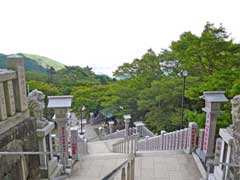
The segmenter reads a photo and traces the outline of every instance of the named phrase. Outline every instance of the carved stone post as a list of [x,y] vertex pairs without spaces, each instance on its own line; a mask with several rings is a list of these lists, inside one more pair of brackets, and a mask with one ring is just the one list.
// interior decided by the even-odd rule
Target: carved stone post
[[131,115],[124,115],[125,129],[125,136],[128,136],[129,134],[129,124],[131,117]]
[[13,80],[14,93],[15,97],[16,109],[17,112],[22,112],[26,111],[28,107],[27,102],[25,77],[24,62],[23,57],[19,55],[12,55],[7,57],[7,68],[11,69],[16,71],[17,75],[17,79]]
[[195,149],[197,140],[196,131],[197,133],[197,123],[193,122],[190,122],[189,124],[188,133],[188,137],[187,148],[186,152],[189,153],[193,153],[191,152]]
[[0,82],[0,121],[3,120],[7,119],[7,111],[5,98],[4,87],[2,82]]
[[8,80],[10,81],[6,81],[4,84],[5,95],[7,111],[8,116],[12,116],[14,115],[16,111],[15,104],[14,93],[12,80]]

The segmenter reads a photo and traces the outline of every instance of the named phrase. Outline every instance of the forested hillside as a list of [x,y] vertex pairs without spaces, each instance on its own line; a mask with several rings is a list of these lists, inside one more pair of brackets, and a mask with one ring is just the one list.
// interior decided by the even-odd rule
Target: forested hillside
[[[32,71],[40,73],[47,73],[47,72],[48,67],[51,67],[55,69],[56,70],[60,70],[64,68],[65,66],[62,64],[54,60],[43,56],[28,54],[18,53],[23,56],[25,64],[25,67],[26,71]],[[5,68],[6,62],[6,56],[8,56],[4,54],[0,54],[0,68]]]

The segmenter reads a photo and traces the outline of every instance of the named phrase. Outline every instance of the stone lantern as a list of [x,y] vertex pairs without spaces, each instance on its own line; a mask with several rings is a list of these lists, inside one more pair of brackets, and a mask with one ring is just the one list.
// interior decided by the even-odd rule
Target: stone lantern
[[134,124],[136,128],[136,132],[140,138],[141,137],[143,136],[143,132],[142,131],[144,130],[142,130],[145,125],[142,121],[137,121],[135,122],[134,123]]
[[203,150],[198,152],[201,159],[206,162],[207,159],[213,157],[214,153],[213,151],[214,147],[215,134],[216,126],[217,115],[222,112],[220,109],[221,103],[228,102],[228,99],[225,97],[224,92],[225,91],[207,91],[200,97],[205,100],[205,107],[201,109],[206,113],[206,115],[205,130],[203,142]]
[[109,127],[109,132],[110,134],[113,133],[113,129],[114,121],[108,121]]
[[69,155],[68,152],[68,141],[67,122],[67,113],[71,106],[73,96],[48,96],[48,108],[50,108],[54,109],[55,116],[55,120],[57,124],[57,135],[59,143],[59,148],[57,148],[61,151],[60,156],[60,162],[63,166],[64,170],[66,170],[66,166],[67,167],[71,166],[68,160]]

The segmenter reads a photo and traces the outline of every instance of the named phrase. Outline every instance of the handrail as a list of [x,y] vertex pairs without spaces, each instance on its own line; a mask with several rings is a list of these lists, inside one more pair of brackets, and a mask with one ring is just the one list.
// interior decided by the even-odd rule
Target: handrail
[[217,162],[212,160],[208,160],[206,164],[207,166],[207,180],[209,177],[210,171],[212,166],[224,165],[222,166],[224,166],[223,171],[222,180],[227,180],[227,167],[231,167],[240,168],[240,165],[231,163],[221,162]]
[[112,171],[107,175],[106,176],[101,179],[103,180],[108,180],[114,178],[121,169],[126,166],[129,161],[129,159],[125,161],[120,165]]

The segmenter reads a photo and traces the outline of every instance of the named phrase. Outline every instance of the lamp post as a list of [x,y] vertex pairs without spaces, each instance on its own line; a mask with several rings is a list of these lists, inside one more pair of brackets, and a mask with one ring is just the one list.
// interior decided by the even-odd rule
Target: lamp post
[[81,130],[80,135],[83,135],[83,130],[82,127],[83,129],[82,125],[83,127],[82,120],[82,114],[85,109],[85,106],[82,106],[80,109],[81,113],[80,111],[80,116]]
[[181,122],[180,129],[184,128],[183,127],[184,115],[184,100],[185,92],[186,78],[188,76],[188,72],[186,71],[181,71],[180,74],[181,77],[183,77],[183,87],[182,94],[181,109]]

